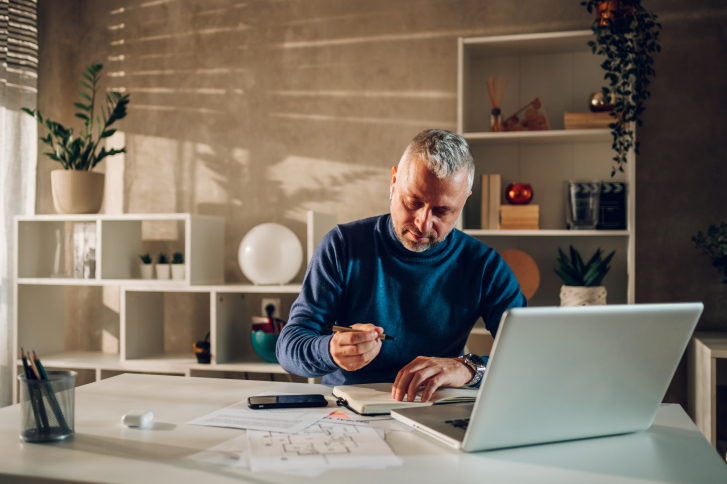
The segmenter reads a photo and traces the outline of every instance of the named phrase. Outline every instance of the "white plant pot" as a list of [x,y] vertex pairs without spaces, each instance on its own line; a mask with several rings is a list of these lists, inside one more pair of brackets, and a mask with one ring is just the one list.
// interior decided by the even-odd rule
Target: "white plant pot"
[[171,267],[172,279],[175,280],[184,280],[185,276],[185,264],[172,264]]
[[104,187],[104,174],[85,171],[69,170],[52,170],[51,175],[51,185],[54,204],[56,211],[61,214],[94,214],[99,212],[103,201]]
[[148,280],[153,278],[153,265],[151,264],[141,264],[140,266],[141,278],[144,279]]
[[560,295],[561,306],[576,306],[599,305],[606,305],[607,290],[604,286],[589,287],[571,286],[563,285],[561,288]]
[[170,277],[170,265],[168,264],[155,264],[156,268],[156,271],[157,279],[162,280],[168,280]]

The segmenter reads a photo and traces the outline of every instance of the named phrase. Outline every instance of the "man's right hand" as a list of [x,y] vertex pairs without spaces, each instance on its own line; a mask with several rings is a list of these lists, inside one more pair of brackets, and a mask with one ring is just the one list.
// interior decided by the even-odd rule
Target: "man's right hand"
[[363,332],[342,332],[334,334],[330,342],[330,352],[333,359],[336,364],[343,369],[349,371],[355,371],[365,366],[369,363],[378,355],[382,343],[378,336],[384,332],[383,328],[375,326],[371,324],[356,324],[350,327]]

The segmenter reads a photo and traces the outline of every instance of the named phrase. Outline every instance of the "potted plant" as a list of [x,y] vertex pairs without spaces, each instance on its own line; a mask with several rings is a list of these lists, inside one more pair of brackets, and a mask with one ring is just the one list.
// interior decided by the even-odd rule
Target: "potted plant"
[[641,0],[587,0],[580,3],[587,7],[588,13],[598,12],[592,28],[597,40],[587,42],[594,54],[603,55],[607,57],[601,65],[606,72],[604,76],[609,82],[609,87],[602,87],[606,97],[615,92],[615,105],[611,115],[615,120],[609,126],[612,131],[615,166],[612,170],[612,176],[618,171],[623,172],[629,150],[633,147],[639,155],[639,142],[634,143],[633,125],[641,126],[645,100],[650,97],[649,86],[651,77],[655,75],[652,54],[661,50],[658,39],[662,24],[656,22],[657,16],[643,8]]
[[170,270],[169,261],[165,253],[160,253],[157,259],[156,270],[157,279],[162,280],[168,280],[170,277]]
[[184,254],[180,252],[174,252],[171,263],[171,271],[173,280],[183,280],[185,277],[185,271]]
[[[723,222],[718,226],[711,224],[705,236],[700,230],[696,237],[692,237],[692,241],[696,243],[696,248],[709,257],[713,265],[719,273],[727,277],[727,222]],[[727,278],[723,280],[723,284],[727,284]]]
[[603,252],[600,247],[588,262],[584,264],[579,252],[570,245],[570,259],[559,249],[560,256],[557,260],[559,264],[559,269],[554,269],[556,273],[563,280],[564,284],[561,288],[560,294],[561,306],[602,305],[606,304],[607,289],[602,284],[603,277],[611,270],[609,264],[615,253],[615,249],[604,260],[602,256]]
[[116,121],[125,117],[130,94],[121,94],[115,91],[106,92],[104,105],[99,106],[100,115],[94,115],[97,102],[97,93],[101,76],[102,64],[94,64],[89,66],[82,72],[83,78],[80,82],[82,88],[79,92],[82,101],[73,104],[79,111],[74,115],[85,122],[82,128],[75,137],[73,128],[67,128],[59,123],[44,118],[39,111],[23,108],[24,112],[34,117],[48,132],[47,137],[40,137],[40,141],[50,148],[44,155],[61,164],[62,169],[51,171],[51,181],[53,200],[56,211],[62,214],[98,213],[103,202],[104,182],[104,174],[91,172],[93,168],[106,157],[125,152],[125,148],[106,150],[104,146],[98,147],[103,139],[112,136],[117,130],[109,127]]
[[152,279],[153,275],[153,268],[152,261],[151,257],[149,253],[145,254],[139,254],[142,263],[140,264],[141,278],[144,279]]

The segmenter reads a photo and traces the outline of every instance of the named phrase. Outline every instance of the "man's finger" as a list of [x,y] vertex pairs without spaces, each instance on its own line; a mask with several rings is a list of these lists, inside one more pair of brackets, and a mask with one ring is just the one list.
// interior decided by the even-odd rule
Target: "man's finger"
[[341,354],[344,356],[353,356],[365,353],[379,347],[379,343],[375,340],[366,342],[353,345],[346,345],[341,347]]
[[362,343],[373,340],[377,339],[379,333],[376,331],[367,331],[365,332],[346,332],[338,333],[339,339],[338,337],[339,344],[344,345],[350,345]]
[[407,391],[407,401],[413,402],[415,399],[419,389],[422,385],[424,381],[435,375],[437,373],[437,369],[430,366],[419,370],[415,373],[409,384]]
[[422,394],[421,401],[425,402],[429,401],[434,392],[442,385],[442,378],[441,373],[429,379]]

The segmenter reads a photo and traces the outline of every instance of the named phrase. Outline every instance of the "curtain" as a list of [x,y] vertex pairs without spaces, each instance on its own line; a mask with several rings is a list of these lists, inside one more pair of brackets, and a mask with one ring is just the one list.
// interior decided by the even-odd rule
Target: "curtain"
[[34,214],[35,208],[35,193],[37,154],[37,126],[35,120],[21,111],[22,107],[36,109],[38,52],[37,29],[37,6],[35,0],[0,0],[0,210],[0,407],[10,405],[12,401],[13,330],[14,304],[14,216]]

